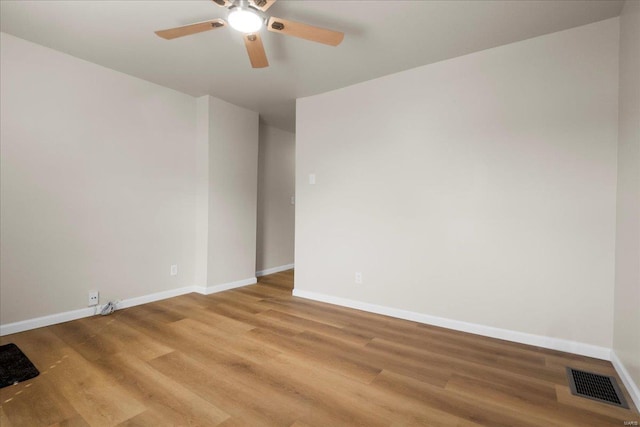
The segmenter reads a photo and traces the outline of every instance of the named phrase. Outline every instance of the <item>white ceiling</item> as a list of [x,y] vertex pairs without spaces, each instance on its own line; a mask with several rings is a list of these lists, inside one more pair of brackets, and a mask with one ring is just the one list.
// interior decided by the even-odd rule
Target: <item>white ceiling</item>
[[95,0],[49,1],[1,0],[0,5],[0,30],[71,55],[195,96],[209,94],[258,112],[267,123],[292,132],[295,127],[295,99],[328,91],[392,73],[485,49],[618,16],[624,0],[501,0],[497,1],[357,0],[280,0],[268,11],[270,15],[345,32],[344,42],[336,48],[262,30],[262,37],[271,67],[263,69],[252,69],[240,34],[229,27],[168,41],[157,37],[153,31],[215,18],[226,18],[227,11],[209,0],[179,1],[99,1]]

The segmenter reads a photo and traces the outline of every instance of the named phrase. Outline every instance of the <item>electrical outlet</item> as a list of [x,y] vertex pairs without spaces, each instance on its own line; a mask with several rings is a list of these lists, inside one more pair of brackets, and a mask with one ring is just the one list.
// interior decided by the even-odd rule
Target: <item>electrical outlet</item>
[[97,291],[89,291],[88,296],[88,306],[94,306],[98,305],[99,301],[99,292]]
[[362,284],[363,282],[362,273],[360,272],[356,272],[355,275],[355,283],[358,284]]
[[170,270],[170,275],[172,276],[176,276],[178,273],[178,266],[176,265],[171,265]]

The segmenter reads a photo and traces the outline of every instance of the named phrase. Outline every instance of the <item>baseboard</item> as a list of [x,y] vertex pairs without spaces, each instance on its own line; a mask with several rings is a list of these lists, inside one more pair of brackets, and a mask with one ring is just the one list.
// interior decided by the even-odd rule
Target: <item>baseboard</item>
[[[196,292],[206,295],[257,283],[257,278],[253,277],[248,279],[207,287],[195,286],[191,286],[159,292],[147,295],[122,300],[117,302],[116,309],[122,309],[153,302],[189,293]],[[17,322],[0,325],[0,336],[3,336],[70,321],[82,318],[94,316],[101,311],[102,306],[89,307]]]
[[524,344],[572,353],[605,360],[611,360],[611,350],[608,348],[577,342],[531,334],[460,321],[378,305],[297,289],[293,289],[293,296],[332,304],[417,322],[475,334]]
[[636,409],[640,411],[640,390],[638,386],[633,379],[613,349],[611,352],[611,361],[616,371],[620,377],[631,397],[636,407]]
[[204,295],[208,295],[228,290],[258,283],[257,282],[257,278],[255,277],[245,279],[241,280],[218,285],[203,287],[195,287],[195,291]]
[[[122,309],[149,303],[174,297],[194,292],[196,290],[194,286],[190,286],[160,292],[133,298],[122,300],[117,302],[116,309]],[[98,312],[101,310],[99,308]]]
[[271,268],[266,269],[258,271],[256,271],[256,277],[259,277],[284,271],[289,270],[294,268],[295,264],[291,263],[293,264],[288,264]]
[[3,336],[38,328],[66,322],[86,317],[94,316],[97,308],[91,307],[81,309],[35,318],[12,323],[0,325],[0,336]]
[[[42,327],[48,326],[82,318],[94,316],[101,311],[102,305],[95,307],[89,307],[36,318],[3,325],[0,325],[0,336],[8,335]],[[117,309],[126,308],[148,303],[173,297],[189,293],[196,291],[195,287],[192,286],[163,291],[147,295],[118,301],[117,305]]]

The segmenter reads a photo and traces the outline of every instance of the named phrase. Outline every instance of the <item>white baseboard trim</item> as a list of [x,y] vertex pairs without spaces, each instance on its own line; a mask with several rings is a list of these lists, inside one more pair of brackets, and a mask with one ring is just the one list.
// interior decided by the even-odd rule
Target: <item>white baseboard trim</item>
[[[0,325],[0,337],[11,334],[70,321],[82,318],[93,316],[101,312],[103,305],[93,307],[89,307],[55,314],[2,325]],[[117,309],[126,308],[169,298],[193,292],[195,291],[194,286],[186,287],[159,292],[143,296],[122,300],[117,302]]]
[[241,280],[218,285],[203,287],[195,287],[195,291],[204,295],[208,295],[228,290],[258,283],[257,282],[257,278],[255,277],[245,279]]
[[620,377],[631,397],[635,405],[637,410],[640,410],[640,389],[631,376],[627,370],[622,362],[617,355],[613,349],[611,352],[611,361],[616,371]]
[[275,267],[262,270],[258,271],[256,271],[256,277],[259,277],[284,271],[289,270],[294,268],[295,264],[291,263],[293,264],[288,264]]
[[[149,303],[174,297],[194,292],[196,287],[190,286],[155,293],[138,297],[135,297],[123,300],[117,302],[116,307],[118,309],[122,309]],[[101,310],[101,308],[98,308],[98,314]]]
[[[190,293],[197,292],[206,295],[257,283],[257,278],[253,277],[247,279],[208,287],[200,286],[189,286],[122,300],[117,302],[116,309],[122,309],[144,304]],[[102,305],[95,307],[89,307],[26,320],[7,324],[0,325],[0,336],[12,334],[47,326],[96,315],[101,311]]]
[[524,344],[572,353],[605,360],[611,360],[611,350],[607,348],[578,342],[526,333],[466,322],[383,306],[297,289],[293,289],[293,296],[332,304],[417,322],[475,334]]
[[95,306],[81,309],[35,318],[17,322],[1,325],[0,326],[0,336],[3,336],[16,333],[69,321],[92,316],[97,312]]

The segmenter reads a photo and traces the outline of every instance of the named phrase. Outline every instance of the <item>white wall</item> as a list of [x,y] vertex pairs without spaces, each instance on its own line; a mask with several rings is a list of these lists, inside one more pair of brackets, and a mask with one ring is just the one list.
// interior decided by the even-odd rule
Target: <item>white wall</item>
[[[194,290],[207,293],[255,281],[258,141],[258,114],[209,96],[197,99],[75,58],[3,33],[1,37],[1,220],[0,309],[3,334],[92,314],[86,310],[88,290],[100,290],[102,303],[111,300],[125,300],[124,307]],[[170,265],[178,264],[178,276],[170,276]]]
[[210,104],[212,100],[210,96],[197,97],[196,138],[196,155],[195,164],[196,185],[195,189],[196,193],[195,240],[195,285],[206,288],[208,283],[208,257],[209,235],[209,193],[210,189],[209,174],[210,119]]
[[[257,179],[259,118],[258,113],[230,104],[219,99],[207,96],[206,106],[208,110],[209,131],[208,162],[208,220],[207,287],[213,287],[241,281],[255,281],[257,198]],[[202,109],[204,102],[201,97],[197,106]]]
[[[296,291],[329,296],[536,335],[608,348],[612,347],[618,75],[618,18],[613,19],[440,62],[298,101],[296,133]],[[363,272],[363,285],[354,284],[354,272]],[[317,185],[308,184],[309,173],[316,174]]]
[[[87,307],[87,290],[98,289],[103,300],[129,298],[190,285],[194,282],[194,188],[196,102],[194,98],[72,57],[3,33],[0,40],[1,176],[1,210],[0,319],[3,324]],[[170,264],[179,264],[179,276],[170,276]]]
[[258,206],[256,271],[262,271],[290,265],[294,263],[295,206],[291,204],[291,198],[295,193],[295,134],[261,123],[260,128],[260,140],[258,170]]
[[614,350],[635,383],[635,395],[636,405],[640,407],[640,392],[637,387],[640,383],[640,1],[626,1],[620,20],[621,29],[620,38],[620,87],[617,206],[616,265],[614,343]]

